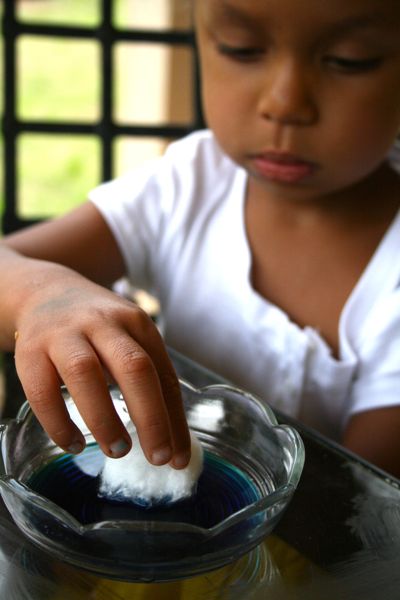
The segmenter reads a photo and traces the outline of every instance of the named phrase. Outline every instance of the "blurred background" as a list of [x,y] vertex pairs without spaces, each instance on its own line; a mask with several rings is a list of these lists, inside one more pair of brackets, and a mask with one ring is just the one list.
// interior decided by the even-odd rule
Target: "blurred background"
[[1,43],[2,57],[0,79],[2,88],[0,109],[3,123],[1,135],[1,188],[0,207],[3,218],[3,231],[13,230],[33,221],[58,215],[84,201],[89,190],[101,181],[125,172],[144,160],[161,154],[169,141],[195,128],[198,121],[195,62],[191,29],[190,0],[1,0],[0,7],[3,25]]

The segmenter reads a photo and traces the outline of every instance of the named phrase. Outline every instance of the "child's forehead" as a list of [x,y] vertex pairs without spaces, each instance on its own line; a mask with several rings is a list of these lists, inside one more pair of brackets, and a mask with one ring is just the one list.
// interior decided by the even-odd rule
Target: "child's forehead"
[[198,13],[220,21],[238,25],[255,25],[273,21],[280,18],[292,21],[298,17],[298,25],[309,20],[322,26],[339,25],[350,26],[354,23],[354,27],[371,24],[381,24],[400,25],[400,0],[196,0],[196,6]]

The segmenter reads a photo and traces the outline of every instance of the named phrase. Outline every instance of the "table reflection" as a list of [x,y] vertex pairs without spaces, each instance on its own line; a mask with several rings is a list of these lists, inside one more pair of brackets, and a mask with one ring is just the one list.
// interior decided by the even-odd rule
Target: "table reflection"
[[129,583],[98,577],[52,559],[26,541],[21,539],[18,533],[10,532],[9,523],[3,518],[0,527],[0,535],[3,541],[3,550],[0,557],[0,597],[9,600],[33,599],[74,600],[157,600],[189,600],[246,599],[256,597],[267,590],[272,594],[281,593],[284,588],[287,594],[312,580],[317,567],[290,546],[275,536],[270,536],[259,546],[236,562],[206,574],[182,580],[165,583]]

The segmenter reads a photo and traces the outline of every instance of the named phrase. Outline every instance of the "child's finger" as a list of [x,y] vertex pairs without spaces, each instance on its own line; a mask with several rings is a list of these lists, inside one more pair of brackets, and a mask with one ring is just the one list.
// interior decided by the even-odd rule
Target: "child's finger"
[[27,399],[34,413],[41,424],[53,441],[67,452],[78,453],[85,448],[85,439],[81,432],[70,418],[60,391],[60,380],[52,364],[46,356],[37,354],[34,361],[26,354],[16,352],[16,368]]
[[[72,336],[64,339],[62,346],[53,347],[50,352],[51,359],[74,401],[82,418],[105,454],[115,458],[125,455],[131,447],[130,437],[116,411],[111,400],[102,365],[93,347],[86,338],[79,336]],[[49,419],[46,429],[50,435],[53,425]]]
[[155,366],[160,380],[162,392],[170,423],[173,449],[172,465],[177,468],[183,468],[189,463],[190,457],[190,435],[182,400],[180,387],[178,379],[164,345],[161,345],[152,355]]
[[174,442],[171,430],[171,424],[158,373],[152,358],[141,345],[126,332],[116,328],[104,328],[93,335],[92,342],[102,362],[117,383],[124,397],[130,416],[136,427],[142,448],[148,460],[154,464],[164,464],[170,461],[174,454]]
[[[135,355],[139,352],[139,359],[142,363],[143,373],[143,384],[126,377],[119,367],[122,361],[114,359],[111,364],[108,357],[102,357],[123,391],[124,397],[138,431],[139,438],[146,457],[150,456],[146,450],[155,443],[158,434],[156,425],[151,434],[146,424],[161,418],[164,428],[164,419],[168,418],[170,429],[170,441],[172,465],[179,469],[186,466],[190,459],[190,435],[183,405],[179,383],[178,379],[159,332],[149,317],[141,311],[135,311],[135,317],[128,320],[131,337],[127,338],[127,352],[133,351]],[[141,391],[140,398],[144,399],[144,405],[139,398],[135,398],[135,390],[144,384],[148,392]],[[153,412],[160,399],[160,393],[164,410],[157,415]],[[134,339],[139,346],[129,349]],[[119,339],[116,332],[111,338]],[[159,384],[154,388],[156,380],[156,376]],[[143,416],[150,410],[150,416]],[[146,353],[141,354],[142,348]],[[128,372],[131,367],[127,365]],[[101,346],[96,343],[96,348]]]

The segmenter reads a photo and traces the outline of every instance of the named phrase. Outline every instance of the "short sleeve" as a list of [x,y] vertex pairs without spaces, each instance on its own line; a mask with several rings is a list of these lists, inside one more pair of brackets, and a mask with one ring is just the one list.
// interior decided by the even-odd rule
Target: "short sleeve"
[[359,346],[355,349],[358,356],[358,366],[355,373],[346,421],[352,414],[373,409],[400,405],[400,289],[396,288],[391,293],[380,299],[366,320]]
[[96,206],[103,216],[111,230],[116,240],[124,259],[127,275],[134,285],[152,291],[152,283],[154,279],[154,260],[157,255],[158,247],[166,217],[177,197],[176,182],[173,165],[168,154],[151,161],[121,177],[101,185],[91,191],[88,197]]

